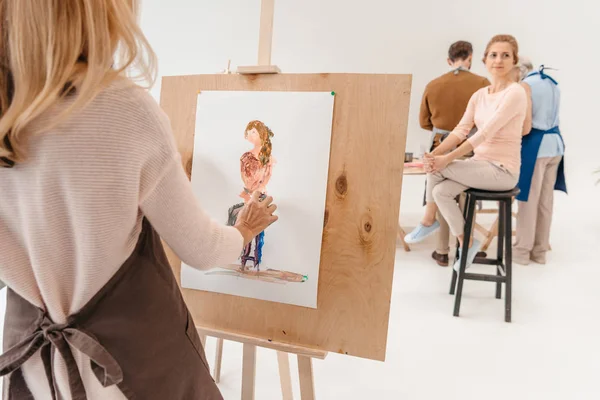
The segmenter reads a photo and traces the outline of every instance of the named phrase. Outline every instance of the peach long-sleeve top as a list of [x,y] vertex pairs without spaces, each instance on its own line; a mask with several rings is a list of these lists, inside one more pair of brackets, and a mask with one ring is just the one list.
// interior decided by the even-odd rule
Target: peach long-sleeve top
[[[195,197],[182,165],[167,117],[147,92],[135,86],[114,83],[99,94],[88,106],[72,115],[51,131],[30,137],[28,160],[10,169],[0,168],[0,185],[2,192],[0,203],[0,279],[29,302],[47,311],[54,322],[63,324],[69,315],[78,311],[107,283],[133,251],[141,231],[142,217],[146,217],[161,237],[186,264],[202,269],[235,262],[243,245],[243,239],[238,230],[212,220],[203,210]],[[103,388],[95,376],[85,355],[72,348],[90,400],[125,399],[116,386]],[[51,398],[39,352],[23,365],[24,376],[36,399]],[[65,364],[57,351],[54,361],[57,385],[65,399],[70,399]],[[33,122],[33,128],[47,124],[48,117],[59,112],[73,100],[68,98],[54,109]]]
[[481,160],[493,162],[504,167],[514,174],[519,174],[521,161],[521,145],[523,125],[526,116],[527,106],[527,96],[525,90],[518,83],[513,83],[504,90],[489,94],[489,87],[483,88],[474,93],[461,120],[451,134],[459,137],[461,141],[466,139],[473,126],[477,126],[478,132],[468,139],[474,149],[474,155],[473,160]]

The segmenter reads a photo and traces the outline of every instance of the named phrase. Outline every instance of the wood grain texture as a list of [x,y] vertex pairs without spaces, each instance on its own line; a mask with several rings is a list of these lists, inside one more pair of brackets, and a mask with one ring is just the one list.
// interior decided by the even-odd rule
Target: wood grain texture
[[[411,83],[411,75],[328,74],[229,75],[164,76],[162,84],[161,105],[171,120],[174,133],[186,170],[190,171],[194,140],[197,93],[203,90],[266,91],[334,91],[336,96],[334,112],[318,293],[318,309],[313,309],[222,294],[183,289],[184,298],[198,326],[316,349],[383,361],[385,356],[398,222]],[[168,249],[169,258],[178,281],[180,277],[181,261]]]

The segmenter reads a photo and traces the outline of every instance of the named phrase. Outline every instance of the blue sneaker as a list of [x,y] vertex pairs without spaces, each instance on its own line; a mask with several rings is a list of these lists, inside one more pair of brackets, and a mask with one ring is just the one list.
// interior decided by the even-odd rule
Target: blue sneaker
[[436,221],[430,226],[425,226],[420,223],[414,230],[405,236],[405,242],[408,244],[412,244],[420,242],[434,233],[439,229],[440,225],[438,221]]
[[[472,245],[469,249],[467,256],[467,260],[466,269],[468,269],[473,263],[476,256],[481,249],[482,243],[474,238]],[[462,255],[462,247],[459,250],[459,257],[454,264],[453,269],[457,272],[459,272]]]

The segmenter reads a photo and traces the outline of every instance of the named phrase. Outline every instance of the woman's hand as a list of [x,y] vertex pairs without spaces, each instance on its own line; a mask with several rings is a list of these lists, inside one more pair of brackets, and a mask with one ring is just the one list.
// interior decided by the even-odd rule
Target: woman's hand
[[261,200],[259,191],[255,191],[250,199],[238,214],[235,226],[240,232],[244,239],[244,245],[247,245],[255,237],[273,223],[278,220],[278,217],[272,214],[276,211],[277,207],[273,202],[273,198],[269,196]]
[[450,164],[451,160],[449,156],[447,155],[443,155],[445,156],[436,156],[434,159],[433,165],[432,166],[435,173],[444,169]]
[[451,161],[450,157],[447,155],[439,156],[435,156],[431,154],[426,154],[424,157],[424,164],[426,173],[438,172],[446,168]]
[[434,154],[432,153],[425,153],[423,156],[423,158],[424,168],[427,173],[429,173],[433,172],[432,167],[433,162],[435,158]]

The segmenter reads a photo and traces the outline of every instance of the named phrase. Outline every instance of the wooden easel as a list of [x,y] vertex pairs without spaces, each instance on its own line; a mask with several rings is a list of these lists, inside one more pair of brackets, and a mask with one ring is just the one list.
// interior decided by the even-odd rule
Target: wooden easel
[[[198,91],[291,92],[336,92],[334,107],[321,252],[319,264],[318,307],[314,309],[213,292],[180,288],[194,322],[203,334],[226,340],[237,340],[245,345],[245,367],[244,399],[252,399],[257,346],[272,348],[283,352],[286,357],[279,356],[284,393],[289,393],[288,352],[309,358],[299,358],[304,398],[314,398],[314,384],[305,384],[313,379],[309,362],[317,350],[321,358],[328,351],[351,356],[381,361],[385,360],[396,245],[403,166],[402,154],[405,150],[411,82],[411,75],[330,73],[246,75],[221,73],[210,75],[164,76],[161,87],[161,106],[171,121],[175,141],[182,158],[182,165],[190,172],[192,168]],[[174,275],[181,286],[181,261],[167,245],[166,250]]]
[[[328,351],[355,357],[381,361],[385,360],[396,247],[397,228],[411,88],[411,76],[404,74],[363,74],[341,73],[281,74],[278,68],[270,64],[270,51],[264,52],[265,44],[270,50],[270,41],[261,36],[259,53],[266,62],[256,67],[240,67],[239,72],[204,75],[166,76],[162,79],[160,104],[171,121],[174,137],[185,168],[192,169],[198,91],[289,92],[336,92],[333,119],[319,270],[317,308],[308,308],[213,292],[181,288],[184,299],[200,333],[218,338],[215,377],[219,378],[223,340],[242,342],[244,349],[242,399],[253,399],[257,346],[277,350],[284,399],[291,399],[289,364],[289,353],[298,355],[302,399],[313,399],[315,391],[312,374],[312,358],[324,358]],[[268,29],[261,29],[270,38],[273,0],[264,0],[262,20]],[[181,285],[181,260],[166,246],[167,255],[175,276]]]
[[406,233],[399,223],[398,224],[398,232],[397,234],[398,238],[403,246],[405,251],[408,252],[412,251],[411,250],[410,246],[405,242]]
[[[479,224],[475,222],[475,229],[481,233],[485,237],[484,242],[482,246],[481,251],[486,252],[492,242],[498,235],[499,217],[496,218],[490,229],[488,230]],[[483,209],[476,211],[476,215],[487,214],[498,215],[498,209]],[[512,212],[512,217],[516,219],[517,215],[516,212]],[[512,234],[513,238],[516,234],[516,231],[513,229]]]
[[[414,164],[407,166],[405,162],[404,170],[403,171],[403,175],[411,175],[415,176],[422,175],[426,175],[426,173],[423,166],[415,166]],[[405,241],[406,234],[399,221],[398,226],[398,238],[403,246],[406,252],[410,252],[411,250],[410,246]],[[421,160],[415,159],[414,162],[417,162]]]
[[[276,350],[278,363],[283,400],[293,400],[293,395],[291,381],[289,354],[295,354],[298,358],[299,377],[302,400],[315,400],[315,393],[312,366],[312,358],[325,359],[327,352],[310,349],[298,346],[289,345],[212,329],[198,328],[199,333],[204,346],[207,336],[215,337],[217,341],[213,376],[216,383],[220,382],[224,340],[236,341],[243,344],[242,392],[241,400],[254,400],[255,392],[256,360],[257,346]],[[274,11],[274,0],[261,0],[261,9],[258,50],[258,64],[254,66],[242,66],[237,68],[237,74],[276,74],[282,72],[279,68],[271,63]],[[224,74],[230,73],[230,60]]]
[[274,4],[275,0],[261,0],[261,10],[259,34],[258,53],[258,64],[255,66],[243,66],[237,68],[237,73],[242,74],[264,74],[281,73],[280,69],[275,65],[271,65],[272,40],[273,34],[274,8]]
[[217,337],[217,348],[214,379],[218,384],[220,377],[220,360],[222,353],[223,340],[235,341],[243,344],[242,379],[242,400],[253,400],[255,391],[256,363],[256,357],[257,347],[261,347],[276,350],[278,360],[280,379],[283,400],[293,400],[289,358],[289,354],[295,354],[298,359],[298,363],[301,399],[315,400],[315,390],[312,365],[312,359],[325,359],[328,353],[324,351],[316,350],[298,346],[274,342],[267,340],[205,328],[197,328],[204,343],[206,336]]

